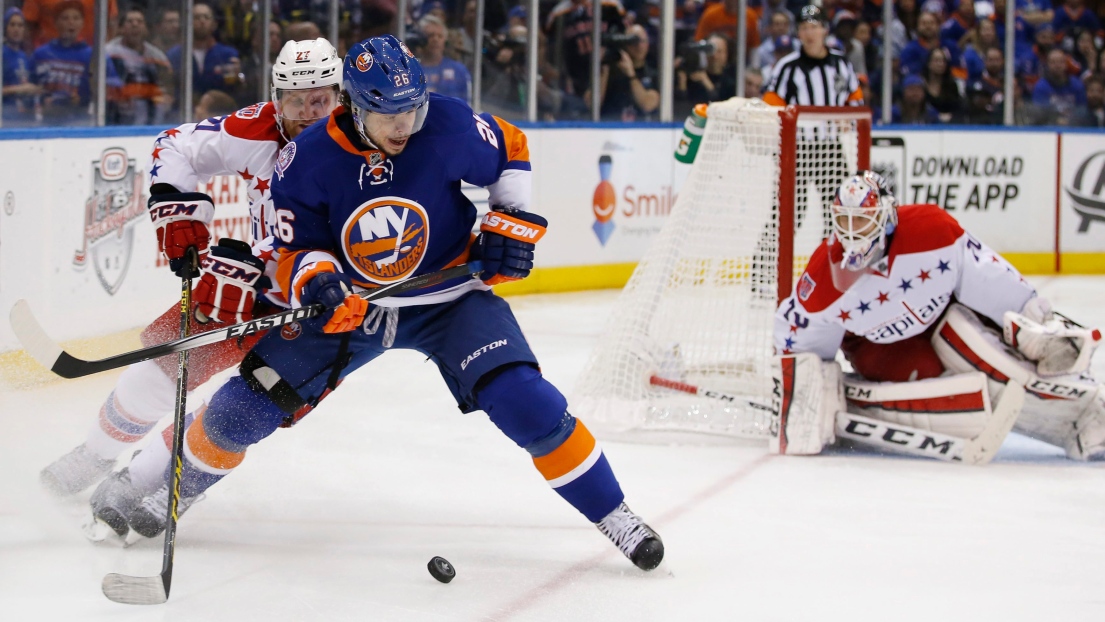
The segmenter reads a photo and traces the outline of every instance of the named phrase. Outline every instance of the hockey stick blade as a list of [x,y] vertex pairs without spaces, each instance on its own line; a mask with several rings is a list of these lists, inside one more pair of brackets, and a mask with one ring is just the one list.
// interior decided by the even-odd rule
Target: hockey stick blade
[[105,576],[102,582],[102,590],[105,596],[112,601],[124,604],[145,605],[163,604],[168,601],[169,587],[162,575],[143,577],[136,577],[114,573],[110,573]]
[[[234,339],[321,315],[327,310],[320,304],[288,310],[223,328],[97,360],[84,360],[67,353],[47,335],[31,312],[29,304],[21,299],[13,307],[10,318],[13,331],[28,353],[44,367],[64,378],[78,378],[222,341]],[[365,300],[370,301],[436,285],[446,281],[482,272],[482,265],[478,260],[409,279],[360,294]]]
[[742,403],[755,409],[773,412],[771,407],[748,399],[741,396],[737,396],[697,386],[652,375],[649,379],[650,385],[661,387],[676,391],[727,402],[735,405]]

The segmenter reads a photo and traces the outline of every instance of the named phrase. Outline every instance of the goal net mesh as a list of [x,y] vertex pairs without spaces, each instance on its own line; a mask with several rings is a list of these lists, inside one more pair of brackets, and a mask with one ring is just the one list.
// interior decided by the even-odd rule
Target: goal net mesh
[[[770,436],[773,352],[772,328],[779,287],[779,182],[784,167],[793,167],[799,227],[793,246],[808,257],[828,228],[822,203],[856,167],[856,135],[854,122],[799,115],[794,158],[783,157],[781,110],[754,99],[734,99],[709,105],[707,126],[692,169],[667,220],[620,295],[606,327],[577,384],[571,408],[601,435],[639,440],[661,440],[691,432],[727,437],[764,438]],[[653,376],[723,393],[729,400],[689,394],[653,384]],[[794,258],[795,275],[804,267],[804,258]]]

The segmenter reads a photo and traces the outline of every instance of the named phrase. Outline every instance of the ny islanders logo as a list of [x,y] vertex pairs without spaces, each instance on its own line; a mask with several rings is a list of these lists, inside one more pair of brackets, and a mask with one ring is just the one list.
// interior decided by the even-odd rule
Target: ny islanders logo
[[368,281],[382,285],[392,283],[409,277],[416,271],[425,255],[429,236],[429,224],[426,210],[418,203],[398,197],[383,197],[366,202],[358,207],[343,226],[342,239],[346,256],[359,275]]

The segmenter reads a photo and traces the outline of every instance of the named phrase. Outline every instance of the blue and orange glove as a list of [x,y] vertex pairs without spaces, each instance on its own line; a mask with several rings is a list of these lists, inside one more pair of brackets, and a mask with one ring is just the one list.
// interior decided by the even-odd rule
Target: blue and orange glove
[[309,321],[317,326],[321,325],[323,333],[341,333],[353,330],[362,324],[368,308],[368,302],[354,293],[352,283],[348,276],[340,272],[320,272],[308,281],[303,287],[300,294],[300,300],[303,306],[320,303],[329,309],[326,313]]
[[470,258],[483,261],[484,269],[479,278],[490,286],[526,278],[532,271],[535,245],[545,233],[548,223],[546,219],[536,214],[509,207],[493,206],[481,223],[480,232],[470,250]]

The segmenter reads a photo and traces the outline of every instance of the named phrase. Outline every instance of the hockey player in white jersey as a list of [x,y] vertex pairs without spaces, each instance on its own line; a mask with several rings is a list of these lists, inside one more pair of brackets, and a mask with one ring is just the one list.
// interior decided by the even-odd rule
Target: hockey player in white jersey
[[[282,294],[272,286],[275,267],[268,240],[281,226],[272,205],[270,189],[279,151],[309,125],[328,116],[339,100],[342,60],[328,40],[320,39],[285,43],[272,68],[271,102],[254,104],[232,114],[188,123],[161,133],[154,142],[151,156],[149,214],[156,228],[159,247],[179,277],[186,249],[194,246],[200,251],[202,276],[192,296],[196,309],[191,334],[215,329],[219,322],[243,322],[251,318],[257,305],[259,315],[267,312],[266,305],[287,306]],[[111,473],[117,457],[134,446],[164,417],[172,413],[175,390],[175,356],[131,365],[123,372],[101,409],[84,442],[41,471],[41,482],[55,494],[70,495],[85,489]],[[212,245],[209,229],[216,211],[211,197],[195,190],[216,175],[239,175],[248,186],[253,242],[225,239]],[[237,341],[226,341],[191,353],[187,389],[193,390],[219,372],[239,363],[260,334]],[[144,346],[178,338],[180,309],[175,304],[141,333]],[[155,441],[148,450],[168,452],[168,448]],[[114,477],[129,478],[126,468]]]
[[[1006,260],[964,230],[947,212],[935,205],[898,205],[880,176],[866,170],[843,183],[832,204],[833,234],[818,247],[792,293],[777,309],[774,336],[782,376],[777,379],[780,453],[814,454],[841,438],[887,450],[948,460],[981,463],[991,460],[1010,429],[1063,448],[1072,460],[1105,459],[1105,389],[1087,373],[1092,355],[1102,338],[1100,330],[1083,328],[1053,313],[1051,307]],[[855,373],[843,374],[835,358],[841,350]]]

